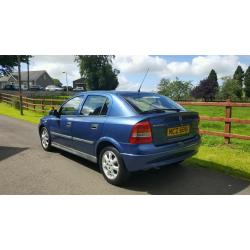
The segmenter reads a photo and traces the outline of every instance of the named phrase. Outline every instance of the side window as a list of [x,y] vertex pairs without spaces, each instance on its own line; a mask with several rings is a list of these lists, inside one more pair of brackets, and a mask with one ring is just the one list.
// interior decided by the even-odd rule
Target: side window
[[109,99],[103,96],[88,96],[82,108],[81,113],[82,115],[87,116],[91,116],[106,115],[108,110],[109,104]]
[[76,97],[70,100],[62,106],[61,111],[60,109],[60,114],[63,115],[76,115],[82,100],[82,98],[78,97]]

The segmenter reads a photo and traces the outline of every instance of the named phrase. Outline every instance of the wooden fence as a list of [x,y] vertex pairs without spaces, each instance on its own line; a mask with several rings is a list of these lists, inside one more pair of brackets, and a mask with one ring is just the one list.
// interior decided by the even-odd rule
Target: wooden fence
[[232,118],[232,108],[235,107],[250,107],[250,103],[238,103],[232,102],[229,100],[225,101],[227,102],[178,102],[182,105],[204,106],[208,106],[225,107],[225,116],[223,117],[214,117],[204,116],[200,115],[200,120],[209,121],[213,121],[224,122],[224,132],[217,132],[205,130],[200,130],[200,134],[203,134],[213,136],[217,136],[224,137],[225,143],[229,144],[231,138],[235,138],[245,140],[250,140],[250,136],[244,135],[235,134],[231,133],[231,125],[233,121],[233,123],[246,124],[250,124],[250,120],[234,118]]
[[[24,96],[22,97],[23,101],[23,108],[28,110],[32,110],[32,111],[44,113],[51,109],[53,106],[56,110],[66,99],[56,99],[48,98],[49,99],[42,98],[29,98]],[[4,93],[0,93],[0,101],[7,103],[13,106],[15,106],[15,103],[19,103],[19,95],[15,95]]]
[[[197,106],[208,106],[225,107],[225,117],[214,117],[204,116],[200,115],[200,120],[207,121],[211,121],[224,122],[224,132],[217,132],[205,130],[200,129],[200,134],[203,134],[213,136],[217,136],[224,137],[226,144],[230,143],[230,138],[235,138],[245,140],[250,140],[250,136],[244,135],[235,134],[231,133],[231,123],[246,124],[250,124],[250,120],[234,118],[232,118],[232,107],[250,107],[250,103],[239,103],[231,102],[228,100],[225,102],[184,102],[180,101],[179,103],[184,106],[188,105]],[[23,108],[37,112],[42,112],[42,113],[46,112],[52,108],[52,107],[57,108],[66,100],[64,99],[46,99],[42,98],[38,99],[34,98],[30,98],[23,96]],[[0,93],[0,101],[7,103],[14,106],[15,102],[19,102],[19,95],[15,95],[3,93]]]

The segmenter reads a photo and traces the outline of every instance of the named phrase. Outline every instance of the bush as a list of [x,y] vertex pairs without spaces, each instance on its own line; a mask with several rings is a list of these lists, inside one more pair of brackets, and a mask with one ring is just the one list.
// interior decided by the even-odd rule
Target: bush
[[[37,98],[54,99],[66,99],[69,97],[66,97],[66,92],[64,91],[49,92],[45,91],[32,92],[30,91],[31,92],[26,92],[25,95],[29,98]],[[71,96],[75,95],[75,92],[71,91],[73,92],[69,92],[69,96]]]

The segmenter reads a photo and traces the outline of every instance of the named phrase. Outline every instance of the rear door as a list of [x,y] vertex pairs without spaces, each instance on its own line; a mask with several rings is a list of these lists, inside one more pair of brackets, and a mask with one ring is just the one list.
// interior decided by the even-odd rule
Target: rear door
[[108,96],[104,95],[96,95],[92,94],[87,96],[85,101],[80,112],[80,115],[76,116],[72,124],[73,148],[77,150],[91,155],[95,155],[94,149],[96,141],[100,138],[105,120],[108,113],[109,108],[110,104],[110,100]]
[[52,142],[54,142],[61,145],[69,147],[72,147],[72,123],[74,119],[79,113],[80,106],[82,102],[82,97],[74,97],[62,105],[59,111],[59,117],[54,117],[50,122],[50,133],[52,138]]

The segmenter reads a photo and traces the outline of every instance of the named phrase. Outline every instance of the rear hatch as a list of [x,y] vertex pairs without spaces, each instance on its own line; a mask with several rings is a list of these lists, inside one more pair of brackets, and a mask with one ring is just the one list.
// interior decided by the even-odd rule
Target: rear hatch
[[194,112],[183,111],[179,112],[169,112],[162,114],[152,114],[146,117],[150,122],[152,127],[152,131],[153,141],[156,146],[159,146],[165,144],[177,142],[189,139],[197,135],[198,133],[198,119],[199,121],[198,113]]

